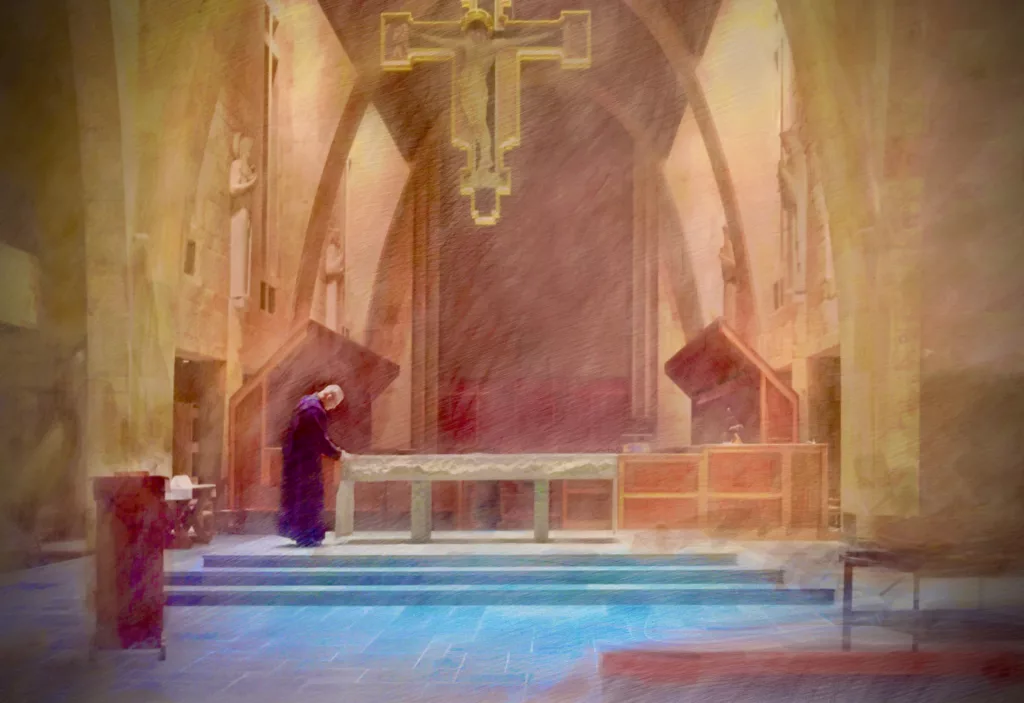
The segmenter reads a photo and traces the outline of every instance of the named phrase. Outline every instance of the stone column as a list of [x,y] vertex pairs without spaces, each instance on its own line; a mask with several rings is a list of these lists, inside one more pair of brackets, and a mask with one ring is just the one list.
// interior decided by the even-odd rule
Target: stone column
[[414,185],[406,191],[412,210],[411,226],[413,230],[412,351],[412,444],[418,452],[430,452],[436,450],[438,435],[438,368],[440,271],[439,266],[439,230],[441,226],[441,194],[447,192],[451,185],[442,181],[449,173],[444,164],[446,155],[441,151],[446,146],[433,137],[427,137],[434,140],[430,147],[422,146],[410,177]]
[[930,5],[922,0],[897,3],[887,24],[892,36],[878,38],[892,42],[886,49],[889,63],[883,76],[888,85],[888,99],[885,105],[885,148],[879,159],[885,238],[876,269],[876,287],[886,293],[877,297],[876,352],[881,379],[876,387],[875,430],[879,439],[878,463],[885,471],[885,500],[880,500],[875,515],[904,517],[917,515],[920,509],[921,325],[922,206],[925,178],[923,155],[933,72],[925,43]]
[[[119,5],[115,19],[110,0],[76,0],[67,4],[77,102],[83,187],[87,314],[87,424],[85,430],[86,465],[90,477],[126,470],[169,475],[171,470],[174,354],[182,237],[193,203],[205,140],[221,83],[221,60],[216,42],[220,29],[231,25],[238,2],[204,4],[199,0],[140,6],[131,2]],[[140,26],[152,27],[152,31],[139,33]]]
[[550,502],[550,480],[536,480],[534,483],[534,529],[535,541],[540,542],[547,542],[549,538]]
[[428,481],[413,481],[411,485],[411,537],[413,542],[421,543],[430,542],[432,527],[432,483]]
[[928,84],[920,29],[925,25],[925,2],[872,3],[866,12],[852,13],[838,0],[778,0],[793,51],[798,80],[812,138],[820,149],[823,185],[830,215],[840,309],[840,342],[842,358],[842,499],[848,528],[854,526],[859,538],[870,538],[877,517],[914,515],[918,510],[919,444],[917,434],[920,400],[915,365],[901,361],[919,345],[919,317],[913,281],[917,251],[915,226],[905,226],[895,210],[907,205],[913,210],[914,168],[899,174],[887,167],[883,185],[878,164],[917,139],[915,133],[925,105],[914,86]]
[[645,151],[639,147],[634,150],[633,186],[632,304],[631,395],[631,416],[634,439],[654,436],[657,417],[658,347],[658,296],[659,172],[657,166],[650,161]]
[[798,396],[798,441],[808,440],[809,402],[808,344],[807,245],[810,197],[810,176],[806,137],[798,123],[782,134],[783,156],[780,165],[780,182],[784,206],[792,212],[795,224],[794,231],[795,242],[790,244],[794,251],[793,267],[790,271],[795,314],[794,318],[791,355],[792,363],[791,386]]
[[[129,274],[129,241],[126,230],[124,181],[117,67],[110,4],[103,0],[87,0],[67,3],[76,91],[83,195],[87,309],[86,332],[86,422],[84,433],[86,470],[89,478],[110,473],[119,468],[135,468],[136,454],[131,446],[132,417],[130,340],[132,327]],[[89,519],[89,539],[94,539],[94,521]],[[94,508],[91,500],[87,502],[90,515]],[[171,453],[168,435],[167,458]]]
[[355,510],[354,491],[354,481],[345,478],[346,467],[342,458],[342,477],[339,482],[336,494],[336,504],[335,533],[336,537],[344,537],[351,536],[354,531],[354,514]]
[[797,441],[805,442],[810,440],[809,420],[810,408],[809,398],[810,390],[810,362],[804,349],[799,355],[795,353],[791,364],[791,377],[790,381],[792,389],[797,393],[798,401],[798,432]]

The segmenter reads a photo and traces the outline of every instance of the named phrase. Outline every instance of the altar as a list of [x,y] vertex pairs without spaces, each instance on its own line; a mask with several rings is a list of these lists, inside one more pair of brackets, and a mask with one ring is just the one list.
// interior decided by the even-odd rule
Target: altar
[[691,448],[686,453],[566,454],[362,455],[345,455],[341,463],[335,501],[335,534],[342,538],[355,533],[355,484],[373,482],[396,482],[409,484],[412,541],[429,542],[433,526],[432,486],[436,481],[458,482],[458,489],[472,481],[529,481],[534,485],[533,527],[535,540],[541,542],[549,540],[551,481],[610,482],[614,502],[609,515],[611,531],[656,529],[688,530],[753,539],[822,539],[827,533],[828,462],[826,445],[806,444],[736,445],[722,444]]
[[[341,463],[336,499],[335,533],[339,536],[352,535],[355,523],[355,483],[360,482],[383,482],[392,481],[411,482],[411,532],[413,541],[422,542],[429,541],[432,529],[432,483],[439,481],[469,481],[531,481],[534,487],[534,537],[539,542],[547,541],[549,536],[550,481],[554,480],[569,481],[612,481],[613,495],[617,493],[619,458],[616,454],[485,454],[413,455],[346,455]],[[617,511],[612,515],[612,531],[617,530]]]

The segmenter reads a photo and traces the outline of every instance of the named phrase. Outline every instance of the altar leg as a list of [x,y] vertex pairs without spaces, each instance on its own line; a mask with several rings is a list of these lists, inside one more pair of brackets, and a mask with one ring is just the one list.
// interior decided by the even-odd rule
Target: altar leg
[[431,538],[432,518],[432,485],[430,481],[413,481],[411,488],[411,534],[413,542],[429,542]]
[[536,480],[534,483],[534,524],[535,540],[538,542],[546,542],[549,540],[550,486],[550,480]]
[[336,497],[335,537],[350,537],[354,531],[354,481],[340,480],[338,486]]

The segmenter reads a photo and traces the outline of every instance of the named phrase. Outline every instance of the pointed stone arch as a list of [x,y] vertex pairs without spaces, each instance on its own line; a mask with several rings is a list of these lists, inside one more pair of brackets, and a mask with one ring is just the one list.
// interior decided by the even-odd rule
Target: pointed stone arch
[[737,303],[741,320],[740,333],[748,341],[757,335],[759,324],[747,239],[742,223],[738,198],[727,158],[702,86],[696,72],[697,63],[680,29],[659,0],[622,0],[635,14],[661,48],[677,76],[704,142],[721,200],[731,243],[735,254],[740,293]]

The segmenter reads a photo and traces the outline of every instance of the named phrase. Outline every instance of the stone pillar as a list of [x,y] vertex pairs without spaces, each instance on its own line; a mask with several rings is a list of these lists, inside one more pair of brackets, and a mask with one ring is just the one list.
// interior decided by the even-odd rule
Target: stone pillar
[[695,277],[686,248],[684,236],[675,208],[668,193],[668,185],[663,172],[658,175],[656,186],[658,198],[659,225],[658,237],[660,274],[658,278],[659,302],[657,381],[659,386],[656,446],[660,448],[681,448],[690,445],[692,416],[690,398],[675,385],[663,370],[664,363],[682,348],[688,339],[698,334],[705,326],[698,299]]
[[645,150],[638,147],[634,151],[633,192],[632,303],[631,392],[631,421],[635,435],[652,438],[655,433],[657,417],[658,353],[658,320],[659,172],[657,166],[649,160]]
[[799,355],[794,355],[791,365],[791,377],[790,381],[792,389],[798,394],[798,433],[797,440],[803,442],[810,441],[810,405],[809,401],[810,387],[810,362],[805,352]]
[[917,430],[920,402],[917,362],[908,362],[920,343],[919,310],[913,279],[919,257],[916,226],[900,213],[906,206],[913,210],[918,166],[893,167],[892,156],[919,142],[925,103],[919,90],[929,82],[922,36],[927,4],[912,0],[902,3],[877,2],[856,11],[835,0],[808,3],[797,0],[778,0],[793,50],[798,80],[812,138],[820,149],[823,185],[829,209],[840,309],[840,342],[842,361],[842,500],[848,528],[855,525],[858,538],[870,538],[877,518],[917,514],[920,444]]
[[171,467],[175,327],[182,239],[193,204],[205,139],[220,87],[221,61],[216,42],[220,29],[231,24],[237,3],[232,0],[212,6],[197,0],[140,6],[132,1],[115,6],[108,0],[78,0],[66,3],[76,90],[83,191],[87,321],[85,453],[89,477],[125,470],[170,475]]
[[896,3],[891,21],[892,33],[887,78],[889,89],[886,111],[886,143],[881,165],[882,196],[887,248],[876,272],[887,295],[879,299],[881,326],[879,358],[886,377],[876,396],[883,405],[877,409],[881,459],[891,478],[891,499],[883,515],[914,516],[920,512],[921,434],[921,316],[922,208],[925,178],[924,150],[934,71],[926,44],[931,6],[923,0]]
[[355,510],[354,491],[354,482],[344,477],[345,467],[342,459],[342,478],[339,483],[336,495],[335,537],[344,537],[351,536],[354,531],[354,514]]
[[549,538],[550,502],[550,481],[546,480],[536,480],[534,483],[534,529],[535,541],[540,542],[547,542]]
[[405,190],[412,209],[413,300],[412,321],[412,444],[418,452],[436,451],[438,437],[438,379],[440,270],[439,263],[439,231],[442,222],[441,195],[451,188],[450,183],[442,181],[449,174],[445,164],[444,144],[434,137],[428,137],[433,143],[420,149],[418,159],[410,176],[414,186]]
[[[86,421],[84,432],[86,472],[90,478],[121,469],[135,468],[136,455],[131,437],[133,426],[131,387],[132,372],[130,343],[132,326],[129,273],[129,242],[126,229],[124,180],[117,68],[110,5],[106,0],[85,0],[67,3],[76,91],[83,193],[87,312],[86,329]],[[89,539],[94,538],[93,521],[89,519]],[[95,507],[87,500],[90,515]],[[171,455],[168,435],[167,458]]]
[[432,527],[432,483],[428,481],[412,481],[411,486],[411,537],[413,542],[421,543],[430,542]]

